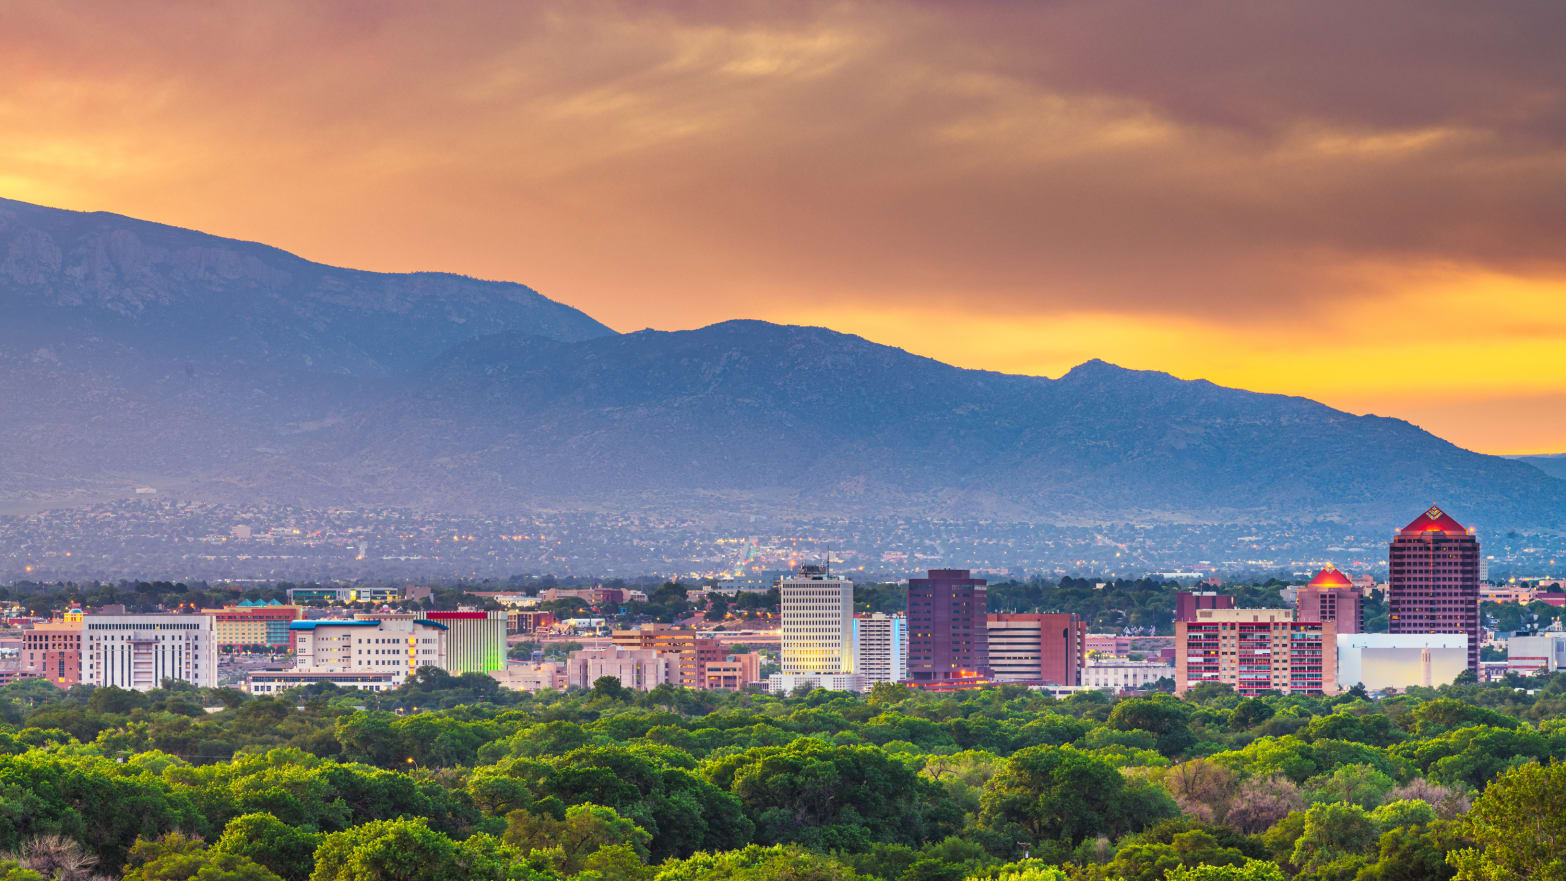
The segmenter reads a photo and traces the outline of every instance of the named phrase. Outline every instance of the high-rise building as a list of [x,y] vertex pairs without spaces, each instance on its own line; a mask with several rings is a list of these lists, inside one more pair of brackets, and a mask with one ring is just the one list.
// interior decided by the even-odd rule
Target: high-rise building
[[996,681],[1018,681],[1062,685],[1080,685],[1082,669],[1086,660],[1086,623],[1075,613],[1035,614],[1005,614],[988,614],[986,623],[989,663]]
[[424,614],[425,619],[445,625],[445,669],[455,675],[470,672],[486,673],[505,669],[507,661],[507,612],[498,611],[431,611]]
[[783,674],[847,674],[853,672],[853,583],[846,579],[832,576],[824,567],[803,566],[798,573],[779,580],[780,604],[780,667]]
[[989,661],[986,622],[986,580],[971,577],[969,570],[957,569],[929,570],[925,578],[910,579],[908,605],[909,653],[909,681],[916,685],[927,686],[959,685],[988,681],[992,674]]
[[1195,621],[1196,611],[1203,609],[1235,609],[1235,596],[1209,591],[1202,592],[1180,591],[1176,595],[1175,621]]
[[1337,648],[1335,623],[1296,621],[1291,609],[1198,609],[1195,620],[1176,622],[1176,653],[1175,676],[1176,694],[1183,694],[1201,682],[1218,682],[1232,686],[1240,695],[1254,696],[1271,690],[1286,694],[1337,694]]
[[373,672],[391,674],[393,685],[399,685],[421,667],[430,666],[446,669],[445,624],[420,618],[389,617],[364,619],[320,619],[293,622],[290,626],[296,649],[296,671],[330,673]]
[[31,630],[24,631],[20,669],[35,673],[60,688],[69,688],[81,681],[82,639],[82,622],[79,614],[75,620],[50,621],[34,625]]
[[1388,615],[1391,634],[1461,633],[1467,636],[1469,668],[1478,673],[1481,636],[1479,611],[1480,545],[1475,535],[1438,507],[1433,506],[1397,533],[1389,547]]
[[875,613],[855,617],[853,621],[854,670],[863,676],[866,689],[880,682],[902,682],[908,678],[908,632],[906,616]]
[[1298,593],[1297,602],[1299,620],[1313,622],[1332,621],[1337,625],[1336,629],[1339,634],[1358,633],[1363,631],[1362,594],[1359,588],[1335,567],[1329,564],[1324,568]]
[[110,686],[143,691],[159,688],[165,679],[185,681],[201,687],[215,687],[217,683],[217,650],[213,617],[205,615],[89,615],[82,619],[82,683],[101,687]]

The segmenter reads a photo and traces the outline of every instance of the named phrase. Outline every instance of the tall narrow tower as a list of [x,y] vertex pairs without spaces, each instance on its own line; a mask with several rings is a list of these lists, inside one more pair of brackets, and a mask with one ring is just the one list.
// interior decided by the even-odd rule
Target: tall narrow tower
[[1475,535],[1438,507],[1433,506],[1397,533],[1389,547],[1389,632],[1396,634],[1454,633],[1467,635],[1469,668],[1477,672],[1479,664],[1480,626],[1479,607],[1480,545]]

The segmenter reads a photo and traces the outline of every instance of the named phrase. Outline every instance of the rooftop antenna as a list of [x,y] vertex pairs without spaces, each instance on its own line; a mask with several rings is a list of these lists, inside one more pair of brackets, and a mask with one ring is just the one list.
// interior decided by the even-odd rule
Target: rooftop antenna
[[831,552],[830,543],[827,548],[825,567],[825,574],[830,577]]

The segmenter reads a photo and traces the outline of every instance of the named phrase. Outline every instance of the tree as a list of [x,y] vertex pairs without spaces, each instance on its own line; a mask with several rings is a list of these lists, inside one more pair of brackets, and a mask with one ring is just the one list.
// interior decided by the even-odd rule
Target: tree
[[516,853],[489,836],[476,835],[459,844],[441,833],[431,830],[423,818],[403,819],[370,822],[325,836],[316,854],[316,867],[310,881],[498,881],[505,879],[542,879],[542,874]]
[[22,870],[40,873],[53,881],[89,881],[97,878],[95,871],[98,865],[98,859],[75,840],[61,835],[49,834],[35,837],[20,847],[16,853],[6,855],[4,859]]
[[1116,835],[1142,828],[1149,822],[1175,813],[1175,807],[1166,795],[1141,802],[1128,788],[1119,770],[1072,747],[1039,746],[1021,750],[1009,758],[1005,766],[990,779],[981,798],[980,825],[1022,843],[1066,842],[1073,846],[1089,836]]
[[1447,854],[1459,881],[1563,881],[1566,877],[1566,764],[1554,763],[1547,765],[1532,763],[1505,772],[1476,799],[1468,814],[1457,821],[1459,832],[1473,841],[1474,845]]
[[278,875],[243,855],[209,848],[199,839],[175,832],[152,841],[138,841],[130,852],[124,881],[281,881]]
[[562,871],[573,874],[582,870],[588,858],[602,848],[624,846],[643,863],[648,859],[651,835],[631,821],[619,815],[614,809],[594,804],[580,804],[568,808],[563,820],[522,810],[512,811],[506,818],[506,830],[502,838],[505,843],[524,851],[559,848],[563,857]]
[[1370,816],[1357,805],[1336,803],[1314,805],[1305,813],[1303,831],[1296,843],[1290,861],[1304,872],[1316,871],[1327,865],[1347,858],[1367,855],[1377,842],[1378,832]]
[[251,813],[236,817],[228,823],[214,847],[218,850],[247,857],[275,873],[287,881],[306,881],[314,867],[314,853],[320,842],[321,835],[291,826],[266,813]]
[[1172,870],[1165,875],[1165,881],[1287,881],[1287,877],[1275,863],[1256,860],[1250,860],[1239,866],[1195,866],[1176,869]]
[[1177,758],[1193,745],[1196,739],[1190,728],[1190,708],[1179,699],[1160,696],[1152,698],[1130,698],[1117,702],[1107,721],[1110,727],[1122,730],[1136,729],[1150,732],[1156,736],[1158,751],[1171,758]]
[[1228,825],[1246,834],[1258,834],[1273,826],[1293,812],[1304,810],[1305,803],[1298,787],[1286,777],[1275,775],[1267,777],[1254,777],[1241,784],[1224,819]]
[[742,849],[719,853],[698,853],[687,859],[664,863],[653,881],[866,881],[863,877],[839,861],[794,845],[777,845],[769,847],[751,845]]

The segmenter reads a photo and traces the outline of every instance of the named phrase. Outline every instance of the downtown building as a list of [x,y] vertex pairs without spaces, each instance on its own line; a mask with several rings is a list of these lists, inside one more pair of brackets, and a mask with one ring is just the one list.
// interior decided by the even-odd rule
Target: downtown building
[[826,567],[806,565],[795,574],[778,579],[780,602],[780,672],[769,677],[768,686],[773,693],[788,693],[801,686],[818,687],[833,690],[864,690],[864,679],[855,673],[853,633],[853,583],[846,579],[832,576]]
[[430,611],[423,615],[424,619],[444,625],[444,669],[456,676],[470,672],[487,673],[503,670],[507,663],[507,611]]
[[323,619],[292,622],[290,626],[296,649],[296,664],[290,672],[324,674],[385,674],[391,687],[399,686],[421,667],[430,666],[446,669],[446,625],[435,621],[397,617],[369,619]]
[[1481,631],[1479,610],[1480,592],[1480,545],[1475,535],[1438,507],[1433,506],[1397,533],[1389,546],[1389,574],[1387,596],[1390,634],[1466,634],[1469,669],[1478,672]]
[[866,690],[881,682],[898,683],[908,679],[908,635],[907,620],[904,615],[888,615],[883,612],[854,617],[853,622],[854,672],[863,677]]
[[64,619],[39,623],[24,631],[20,660],[20,670],[35,674],[62,689],[67,689],[81,681],[82,643],[82,616],[79,610],[71,610]]
[[729,658],[720,642],[715,638],[702,636],[696,630],[659,624],[645,624],[633,629],[612,631],[611,643],[619,647],[651,649],[672,655],[677,659],[678,670],[677,683],[685,688],[702,689],[707,681],[707,669],[710,665],[728,662]]
[[222,649],[242,649],[253,648],[275,650],[291,649],[290,624],[301,617],[301,609],[297,606],[272,603],[243,601],[238,604],[215,609],[204,609],[201,614],[213,616],[218,646]]
[[1246,697],[1267,693],[1335,695],[1338,691],[1336,630],[1333,622],[1307,622],[1296,620],[1292,609],[1211,609],[1197,611],[1195,620],[1175,622],[1175,691],[1182,696],[1194,686],[1207,682],[1223,683]]
[[1308,584],[1297,593],[1298,618],[1302,621],[1319,622],[1330,621],[1336,624],[1337,634],[1359,633],[1363,631],[1362,593],[1359,588],[1335,567],[1329,564],[1314,576]]
[[978,687],[990,683],[992,674],[988,650],[986,580],[971,577],[970,570],[956,569],[928,570],[926,578],[910,579],[908,599],[909,659],[908,663],[909,683],[916,687],[942,691]]
[[1212,591],[1180,591],[1176,593],[1175,621],[1192,621],[1196,619],[1196,613],[1203,609],[1235,609],[1235,596],[1227,594],[1222,594]]
[[214,619],[208,615],[89,615],[83,616],[81,624],[81,681],[85,684],[145,691],[160,688],[165,680],[184,681],[200,687],[215,687],[217,683],[217,647]]
[[1086,642],[1087,624],[1075,613],[1037,614],[1005,613],[987,615],[986,630],[989,662],[995,681],[1075,686],[1083,684],[1081,677],[1087,658]]

